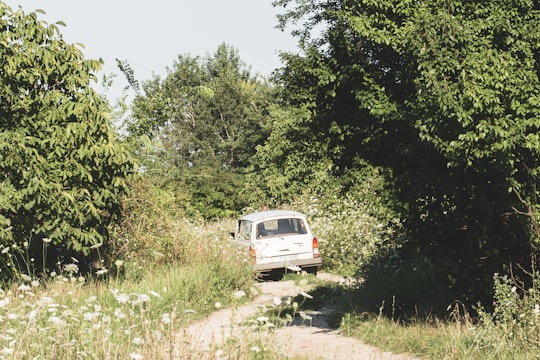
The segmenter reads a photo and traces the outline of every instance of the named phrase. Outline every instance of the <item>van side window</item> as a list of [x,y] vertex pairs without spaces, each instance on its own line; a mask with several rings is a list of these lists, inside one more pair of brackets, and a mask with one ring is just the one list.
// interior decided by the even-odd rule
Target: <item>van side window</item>
[[248,221],[240,221],[238,235],[238,239],[241,240],[250,241],[252,225],[252,223]]

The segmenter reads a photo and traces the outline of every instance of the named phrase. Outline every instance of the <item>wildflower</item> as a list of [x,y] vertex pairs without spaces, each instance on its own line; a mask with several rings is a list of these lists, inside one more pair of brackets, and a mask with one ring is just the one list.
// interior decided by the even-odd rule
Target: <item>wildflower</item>
[[144,357],[140,354],[135,352],[133,352],[129,354],[130,359],[133,360],[142,360],[143,358]]
[[306,298],[313,299],[313,296],[305,292],[301,292],[300,295],[304,296]]
[[50,297],[44,296],[43,296],[39,299],[39,303],[42,304],[52,304],[54,303],[54,299]]
[[118,290],[114,289],[110,291],[112,291],[113,295],[119,304],[124,304],[128,302],[129,301],[129,297],[127,294],[123,293],[119,293]]
[[98,243],[91,246],[90,249],[95,249],[100,248],[103,244],[103,242],[99,243]]
[[234,298],[236,299],[240,299],[246,296],[246,293],[244,291],[240,290],[238,291],[236,291],[233,295]]
[[269,318],[265,316],[259,316],[256,320],[260,323],[265,323],[269,321]]
[[45,243],[50,243],[51,241],[51,239],[49,238],[44,238],[41,240]]
[[8,297],[4,297],[6,298],[0,299],[0,308],[4,308],[5,307],[10,303],[10,299]]
[[86,312],[88,313],[84,313],[83,316],[84,320],[88,321],[92,321],[96,320],[99,316],[99,313],[95,312]]
[[30,276],[25,274],[21,274],[21,276],[22,280],[26,282],[30,282],[31,281],[31,277]]
[[3,348],[1,351],[2,355],[10,355],[14,354],[14,349],[12,348]]
[[114,314],[114,316],[118,319],[122,319],[126,318],[126,314],[121,310],[119,309],[115,309]]
[[100,269],[102,270],[98,270],[96,273],[98,276],[103,275],[109,272],[108,271],[107,269]]
[[27,314],[27,318],[31,321],[35,319],[38,313],[36,310],[32,310]]
[[516,293],[517,289],[516,285],[515,287],[514,285],[511,289],[512,294],[513,293]]
[[214,305],[216,309],[220,309],[222,306],[223,305],[219,302],[216,302]]
[[31,289],[31,287],[27,285],[23,284],[18,287],[18,288],[19,291],[23,292],[30,291]]
[[77,264],[73,263],[69,264],[67,264],[64,266],[64,270],[68,273],[70,274],[74,274],[78,272],[79,272],[79,268]]
[[60,318],[56,316],[52,316],[47,320],[50,322],[55,325],[59,326],[63,326],[65,325],[65,321]]
[[307,314],[303,312],[299,312],[300,315],[303,320],[307,320],[311,321],[312,320],[312,316],[308,315]]
[[535,304],[533,311],[533,314],[538,316],[539,314],[540,316],[540,306],[539,304]]
[[136,297],[138,298],[132,302],[135,306],[136,305],[148,302],[150,301],[150,297],[148,295],[144,294],[140,294]]
[[31,286],[33,287],[37,287],[39,286],[39,282],[38,280],[35,280],[31,281]]
[[171,318],[169,314],[168,313],[164,313],[163,315],[162,313],[161,322],[164,324],[170,324],[171,322]]
[[256,346],[252,346],[250,349],[250,351],[252,351],[256,353],[258,353],[262,350],[260,348]]
[[282,300],[278,297],[274,297],[273,302],[274,305],[277,306],[281,305],[282,304]]
[[10,313],[7,315],[7,319],[12,320],[17,320],[19,317],[19,315],[15,313]]
[[162,296],[158,293],[154,291],[150,290],[149,289],[149,294],[157,298],[162,298]]
[[118,268],[122,267],[124,263],[122,260],[116,260],[115,262],[115,266]]

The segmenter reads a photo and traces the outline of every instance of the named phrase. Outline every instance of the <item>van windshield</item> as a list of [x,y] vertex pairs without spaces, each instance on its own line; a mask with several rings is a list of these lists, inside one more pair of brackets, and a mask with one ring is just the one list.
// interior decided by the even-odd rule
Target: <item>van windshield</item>
[[257,225],[257,238],[261,238],[274,236],[291,235],[306,234],[307,230],[303,220],[296,218],[286,218],[282,219],[276,219],[262,222]]

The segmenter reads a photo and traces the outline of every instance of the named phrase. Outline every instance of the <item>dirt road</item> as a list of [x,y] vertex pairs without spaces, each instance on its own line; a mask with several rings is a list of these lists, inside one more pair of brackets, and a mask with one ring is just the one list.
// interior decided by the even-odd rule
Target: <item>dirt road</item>
[[[260,294],[248,304],[231,309],[223,309],[216,312],[203,321],[194,324],[177,335],[177,343],[191,346],[191,354],[198,358],[215,359],[227,359],[226,350],[221,350],[221,346],[233,338],[237,346],[246,346],[246,352],[258,350],[248,346],[247,334],[250,330],[247,321],[257,317],[263,307],[270,307],[273,302],[295,296],[309,289],[308,285],[300,286],[291,281],[271,281],[254,284]],[[266,341],[270,341],[273,346],[283,358],[328,359],[338,360],[345,359],[378,360],[397,360],[414,359],[411,357],[383,352],[358,340],[341,335],[338,331],[330,328],[326,319],[330,310],[323,308],[320,312],[309,312],[309,320],[303,319],[295,320],[289,326],[277,327],[271,331],[264,332]],[[330,275],[320,273],[318,277],[327,279],[338,280]]]

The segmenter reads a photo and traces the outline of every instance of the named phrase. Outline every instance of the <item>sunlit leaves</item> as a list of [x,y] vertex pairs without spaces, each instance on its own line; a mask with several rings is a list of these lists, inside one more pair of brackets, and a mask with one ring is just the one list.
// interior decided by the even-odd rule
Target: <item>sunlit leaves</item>
[[0,204],[0,240],[22,242],[47,237],[58,247],[87,253],[92,245],[107,240],[107,227],[120,212],[120,196],[127,190],[125,179],[134,169],[126,148],[116,141],[110,128],[106,105],[89,85],[101,67],[101,60],[85,60],[79,46],[65,43],[57,26],[38,21],[37,13],[26,14],[21,10],[13,11],[4,4],[0,3],[0,138]]

